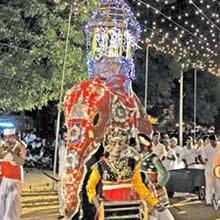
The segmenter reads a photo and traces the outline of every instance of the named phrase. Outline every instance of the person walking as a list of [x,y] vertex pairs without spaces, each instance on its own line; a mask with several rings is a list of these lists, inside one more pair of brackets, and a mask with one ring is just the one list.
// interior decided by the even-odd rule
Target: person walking
[[[127,131],[118,127],[110,128],[105,134],[104,149],[105,147],[105,156],[100,159],[95,165],[93,165],[91,174],[88,180],[86,188],[89,202],[94,204],[96,208],[97,212],[95,219],[103,219],[103,209],[101,205],[102,203],[97,195],[96,187],[98,182],[102,181],[102,190],[101,194],[103,198],[103,201],[128,201],[140,199],[140,197],[144,201],[151,207],[159,211],[164,211],[165,207],[152,195],[142,181],[140,170],[140,166],[141,164],[128,154],[123,152],[128,150],[128,144],[129,136]],[[134,188],[137,194],[134,193]],[[93,219],[92,217],[89,219]]]
[[194,147],[193,142],[193,138],[190,136],[189,136],[186,141],[186,145],[187,146],[183,147],[182,154],[180,158],[181,158],[185,165],[185,167],[195,168],[197,153],[196,149]]
[[165,139],[167,140],[164,140],[164,145],[166,149],[167,153],[167,154],[166,158],[162,161],[162,163],[167,170],[172,170],[176,169],[177,165],[177,158],[176,154],[175,149],[171,147],[171,141],[169,139]]
[[59,206],[59,214],[58,219],[63,219],[65,215],[65,205],[64,201],[63,186],[63,175],[65,167],[66,159],[67,150],[66,149],[65,142],[66,130],[60,132],[59,137],[59,149],[58,147],[59,163],[58,173],[59,177],[58,186]]
[[219,180],[214,176],[214,172],[215,163],[218,151],[220,150],[220,146],[217,141],[217,137],[214,135],[210,135],[209,137],[210,143],[205,146],[204,147],[202,153],[202,158],[205,165],[205,171],[206,191],[206,205],[210,205],[212,204],[213,194],[214,194],[216,199],[220,199],[219,197],[220,191],[219,193],[220,187],[219,188],[220,183]]
[[26,152],[25,145],[22,143],[16,140],[15,133],[16,135],[15,129],[5,129],[3,132],[4,137],[4,141],[0,147],[0,154],[2,174],[2,181],[0,187],[0,220],[19,220],[21,213],[21,196],[23,181],[23,169],[22,165],[24,164]]
[[169,179],[170,175],[167,169],[163,166],[162,162],[158,156],[153,152],[151,139],[146,135],[144,134],[138,134],[139,141],[141,150],[142,159],[141,174],[145,184],[149,189],[163,205],[167,205],[169,204],[169,200],[165,186]]

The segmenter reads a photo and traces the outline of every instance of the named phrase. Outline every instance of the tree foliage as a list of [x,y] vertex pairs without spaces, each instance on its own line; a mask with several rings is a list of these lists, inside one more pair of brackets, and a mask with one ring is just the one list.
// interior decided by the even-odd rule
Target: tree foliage
[[[153,49],[150,48],[149,54],[148,89],[147,99],[148,105],[148,111],[152,112],[153,116],[159,117],[163,113],[163,109],[167,107],[172,104],[172,91],[176,86],[175,81],[179,79],[181,67],[171,56],[156,53]],[[145,92],[145,61],[146,63],[145,56],[145,51],[143,50],[138,52],[136,65],[137,69],[137,77],[134,83],[134,89],[140,97],[144,100]]]
[[[68,25],[69,5],[62,1],[58,4],[54,4],[51,0],[1,0],[0,5],[0,75],[1,79],[0,92],[1,97],[0,102],[0,107],[11,111],[28,110],[41,107],[47,105],[48,101],[58,100],[60,92],[65,43]],[[151,115],[158,117],[161,121],[165,118],[164,109],[168,109],[171,105],[175,106],[175,116],[178,120],[179,96],[179,79],[181,68],[181,62],[168,55],[157,52],[152,48],[150,48],[149,59],[148,98],[148,110]],[[84,25],[90,16],[96,1],[86,1],[86,12],[80,13],[72,18],[71,23],[68,52],[66,62],[66,72],[64,86],[64,91],[70,88],[73,84],[87,78],[86,55]],[[208,124],[214,123],[219,114],[220,104],[220,79],[206,72],[198,71],[197,120],[199,123]],[[184,120],[189,121],[193,121],[193,69],[185,70],[184,77]],[[145,49],[138,51],[136,58],[137,78],[133,83],[134,89],[140,98],[144,101],[145,77]],[[142,15],[139,19],[140,23],[144,24],[147,14],[143,11]],[[179,1],[169,0],[170,4],[180,5]],[[161,8],[166,14],[169,7]],[[170,33],[175,38],[175,32]],[[138,10],[135,6],[133,10]],[[134,3],[127,1],[134,5]]]
[[[65,43],[68,25],[69,5],[63,2],[56,5],[52,2],[44,0],[2,0],[0,4],[0,75],[1,79],[0,94],[0,108],[8,109],[12,111],[19,110],[28,110],[46,105],[51,100],[57,100],[59,96],[64,54]],[[88,13],[84,13],[80,16],[72,18],[70,31],[68,52],[66,62],[66,69],[64,87],[64,91],[71,87],[75,83],[80,81],[86,78],[85,36],[82,28],[85,24],[89,13],[88,9]],[[91,5],[87,5],[89,9]]]
[[[149,57],[148,89],[148,112],[152,115],[159,118],[159,122],[163,121],[166,116],[166,111],[163,111],[170,108],[170,106],[174,106],[174,114],[177,122],[178,122],[179,104],[179,82],[181,67],[181,62],[176,61],[173,57],[162,54],[158,54],[154,49],[150,48]],[[209,125],[214,123],[219,112],[220,106],[220,78],[211,74],[210,73],[198,70],[197,77],[197,122],[202,124]],[[184,72],[184,121],[189,122],[193,121],[194,105],[194,69],[186,69]],[[136,63],[137,71],[137,77],[133,84],[135,92],[144,100],[145,82],[145,50],[140,50],[137,55]]]
[[[206,72],[198,71],[197,76],[197,118],[199,123],[204,124],[212,124],[215,122],[215,118],[218,114],[218,113],[220,106],[220,81],[219,77],[213,75]],[[185,78],[184,82],[185,84],[184,91],[185,89],[184,95],[185,93],[184,100],[184,110],[185,114],[184,114],[186,122],[187,121],[193,121],[193,110],[194,110],[193,106],[194,96],[193,97],[194,91],[194,75],[193,71],[188,71],[190,72],[185,73]]]

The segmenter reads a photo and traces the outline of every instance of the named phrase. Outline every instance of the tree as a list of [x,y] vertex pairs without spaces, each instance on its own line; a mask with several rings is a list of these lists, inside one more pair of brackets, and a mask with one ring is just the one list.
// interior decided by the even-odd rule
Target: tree
[[[175,81],[177,81],[180,75],[181,66],[169,55],[158,54],[154,49],[150,48],[149,53],[149,62],[148,85],[148,112],[154,116],[161,117],[164,109],[169,107],[173,103],[172,98],[172,91],[176,86]],[[134,89],[143,102],[144,97],[145,85],[145,50],[141,50],[137,53],[136,64],[136,72],[137,77],[133,84],[134,85]]]
[[[154,116],[158,117],[160,124],[166,117],[165,110],[169,110],[170,106],[175,106],[176,119],[178,122],[179,102],[179,87],[180,65],[183,60],[190,65],[188,70],[184,71],[184,118],[185,122],[193,121],[193,87],[194,83],[193,72],[193,66],[199,63],[204,67],[204,71],[198,70],[198,86],[197,109],[197,122],[208,125],[213,124],[215,121],[219,112],[220,81],[219,77],[220,63],[219,54],[220,50],[216,42],[219,42],[218,30],[212,25],[202,16],[197,16],[198,12],[188,0],[173,0],[161,1],[149,0],[140,2],[134,1],[128,1],[133,5],[133,9],[137,12],[137,16],[143,30],[141,47],[145,47],[146,42],[150,44],[149,63],[148,102],[148,112]],[[137,78],[134,84],[134,89],[143,100],[144,96],[145,66],[145,49],[139,51],[137,58]],[[220,5],[215,1],[209,4],[209,10],[205,10],[207,5],[201,2],[195,3],[210,17],[219,11]],[[217,75],[215,76],[211,75],[208,71]],[[171,56],[162,53],[171,54]]]
[[[0,91],[0,108],[16,111],[23,110],[30,110],[34,108],[39,108],[45,105],[52,100],[57,100],[59,96],[65,44],[68,22],[69,7],[64,1],[56,5],[52,2],[44,0],[2,0],[0,4],[0,71],[1,82]],[[64,86],[64,91],[70,88],[75,83],[85,79],[87,75],[86,62],[85,36],[82,26],[84,26],[89,14],[89,9],[93,7],[93,2],[88,6],[88,12],[72,18],[70,32],[68,53],[66,61],[66,72]]]
[[[219,77],[213,75],[206,72],[198,71],[197,78],[197,122],[201,124],[210,125],[215,123],[215,118],[218,114],[218,111],[220,107],[220,98],[219,100],[220,93],[220,81]],[[185,73],[185,81],[184,79],[185,86],[184,91],[185,89],[184,102],[184,112],[185,112],[184,116],[186,121],[193,121],[193,107],[194,95],[193,97],[194,91],[194,79],[193,71],[188,71],[190,72]]]
[[[180,64],[170,56],[164,54],[160,54],[151,48],[150,47],[149,60],[148,94],[148,113],[159,118],[159,124],[165,119],[167,110],[169,110],[171,106],[175,105],[175,114],[176,122],[178,121],[179,111],[179,80],[181,68]],[[220,78],[207,72],[198,70],[197,79],[197,123],[208,125],[214,124],[220,109]],[[194,85],[194,69],[189,69],[184,72],[184,121],[189,122],[193,121]],[[145,50],[140,50],[137,55],[136,62],[137,71],[136,75],[137,75],[136,79],[133,83],[134,90],[143,101],[144,97],[145,81]]]

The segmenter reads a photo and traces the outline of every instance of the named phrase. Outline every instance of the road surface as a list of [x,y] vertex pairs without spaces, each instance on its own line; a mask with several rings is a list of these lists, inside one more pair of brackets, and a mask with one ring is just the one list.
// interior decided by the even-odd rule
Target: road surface
[[[25,172],[25,180],[24,191],[22,197],[22,220],[43,220],[41,219],[49,220],[53,220],[57,219],[58,215],[58,198],[57,194],[56,185],[57,184],[53,185],[53,181],[38,170],[29,170],[29,173]],[[182,194],[178,193],[171,201],[171,205],[170,209],[174,216],[176,220],[220,220],[220,210],[216,212],[212,206],[205,206],[204,202],[199,200],[196,195]],[[48,173],[52,174],[51,172]]]

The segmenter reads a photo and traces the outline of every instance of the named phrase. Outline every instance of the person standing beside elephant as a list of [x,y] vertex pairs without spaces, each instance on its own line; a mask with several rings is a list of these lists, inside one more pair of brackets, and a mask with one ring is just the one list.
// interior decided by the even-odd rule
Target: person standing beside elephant
[[[87,183],[87,193],[89,202],[94,204],[96,208],[97,212],[97,217],[101,217],[103,213],[101,203],[97,195],[96,188],[97,184],[101,181],[102,185],[102,196],[104,201],[128,201],[140,199],[140,198],[144,201],[151,207],[156,210],[161,211],[165,210],[165,208],[149,191],[142,181],[140,170],[140,162],[135,160],[136,155],[130,156],[134,153],[134,149],[129,150],[128,141],[129,140],[128,133],[124,129],[115,127],[111,129],[107,132],[104,145],[105,151],[105,156],[98,161],[92,168],[92,172]],[[135,190],[137,193],[136,195]]]
[[163,205],[167,205],[169,204],[169,200],[165,186],[169,179],[170,175],[168,171],[163,165],[161,161],[158,156],[153,151],[152,142],[150,138],[146,135],[144,134],[139,134],[138,136],[141,150],[142,158],[142,164],[141,168],[142,178],[143,179],[145,184],[149,189],[155,196]]
[[23,177],[23,169],[22,165],[24,164],[26,152],[25,145],[22,143],[16,140],[15,133],[16,135],[15,129],[5,129],[3,132],[4,137],[4,141],[1,147],[0,157],[2,160],[2,181],[0,187],[0,220],[19,220],[21,213],[21,197]]

